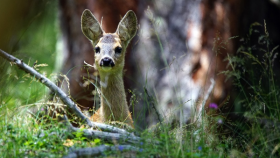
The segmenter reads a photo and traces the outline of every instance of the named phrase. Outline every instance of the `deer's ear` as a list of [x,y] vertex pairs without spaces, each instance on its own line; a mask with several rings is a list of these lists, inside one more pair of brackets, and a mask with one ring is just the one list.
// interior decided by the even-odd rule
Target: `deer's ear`
[[101,28],[99,23],[91,12],[91,11],[87,9],[85,10],[84,10],[82,15],[81,18],[81,28],[84,35],[90,40],[94,42],[102,36],[103,32],[102,28]]
[[119,36],[121,40],[125,41],[129,41],[136,35],[137,29],[137,18],[134,12],[130,10],[131,11],[128,11],[122,19],[119,24],[116,32]]

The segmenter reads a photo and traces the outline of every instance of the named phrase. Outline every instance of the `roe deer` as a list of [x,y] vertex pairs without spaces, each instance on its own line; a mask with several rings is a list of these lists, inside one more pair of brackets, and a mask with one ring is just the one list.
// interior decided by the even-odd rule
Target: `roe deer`
[[133,127],[133,121],[130,114],[126,99],[123,80],[123,72],[125,55],[126,49],[130,41],[135,35],[137,31],[137,19],[135,13],[132,11],[128,11],[119,23],[117,29],[115,33],[105,33],[102,29],[99,23],[91,12],[87,8],[83,13],[81,19],[81,26],[83,34],[89,39],[93,46],[95,51],[95,67],[99,72],[100,76],[101,94],[101,106],[91,118],[92,121],[100,122],[104,122],[117,121],[123,122]]

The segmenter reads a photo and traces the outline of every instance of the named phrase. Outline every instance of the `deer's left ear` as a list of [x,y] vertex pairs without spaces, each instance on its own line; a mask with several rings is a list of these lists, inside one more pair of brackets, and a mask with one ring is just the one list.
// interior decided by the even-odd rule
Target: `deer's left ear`
[[122,41],[129,41],[136,35],[137,29],[137,18],[134,12],[130,10],[130,11],[127,12],[120,22],[116,31],[116,32],[119,36]]

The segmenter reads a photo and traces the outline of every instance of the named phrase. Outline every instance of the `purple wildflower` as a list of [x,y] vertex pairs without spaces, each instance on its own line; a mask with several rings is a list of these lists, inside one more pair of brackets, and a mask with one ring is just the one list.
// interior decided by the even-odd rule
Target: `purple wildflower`
[[223,122],[223,120],[222,119],[218,119],[217,123],[220,124],[224,123]]
[[44,111],[44,108],[41,108],[41,111]]
[[124,149],[122,145],[119,145],[118,147],[121,152],[123,149]]
[[218,105],[215,103],[210,103],[209,106],[209,108],[216,109],[218,109]]
[[199,145],[198,150],[201,151],[202,149],[201,145],[200,147]]
[[139,152],[142,152],[144,150],[141,148],[140,147]]

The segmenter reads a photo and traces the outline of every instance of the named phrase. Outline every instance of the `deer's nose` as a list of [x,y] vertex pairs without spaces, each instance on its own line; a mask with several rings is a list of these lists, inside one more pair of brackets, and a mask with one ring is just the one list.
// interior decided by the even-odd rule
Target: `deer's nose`
[[106,57],[102,59],[100,63],[100,66],[110,67],[108,66],[113,67],[115,65],[112,59],[111,59],[107,57]]

